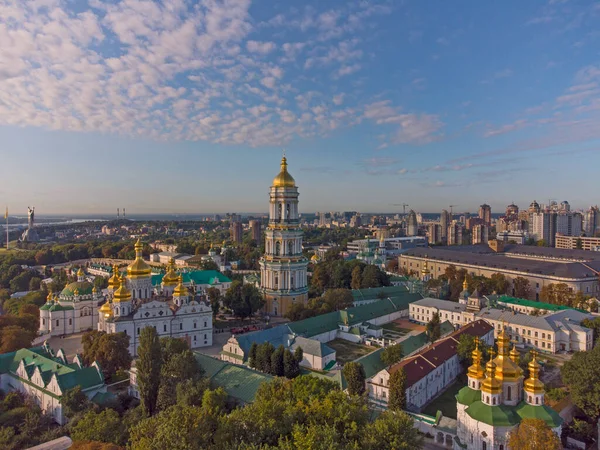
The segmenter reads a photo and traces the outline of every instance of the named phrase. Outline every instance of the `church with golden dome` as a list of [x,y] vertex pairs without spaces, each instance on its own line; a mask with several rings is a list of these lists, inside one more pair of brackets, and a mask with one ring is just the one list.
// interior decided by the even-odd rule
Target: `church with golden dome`
[[265,233],[265,253],[260,261],[261,277],[261,288],[266,299],[265,312],[273,316],[283,316],[294,303],[306,303],[308,299],[307,272],[308,260],[302,253],[303,232],[300,226],[300,217],[298,207],[298,199],[299,195],[295,180],[288,171],[287,159],[284,155],[281,161],[279,174],[274,178],[270,191],[269,223]]
[[556,412],[544,403],[545,390],[544,385],[539,378],[540,367],[535,350],[528,366],[529,375],[526,379],[519,365],[519,353],[514,346],[510,349],[510,340],[504,327],[497,337],[497,356],[492,350],[489,361],[484,364],[483,356],[478,344],[472,354],[472,364],[468,370],[468,384],[457,393],[457,436],[454,442],[454,450],[518,450],[508,448],[508,435],[523,419],[530,418],[542,419],[560,438],[562,419]]
[[194,286],[190,288],[184,285],[182,274],[176,272],[174,261],[170,262],[159,286],[153,287],[151,267],[142,258],[142,244],[139,240],[135,245],[136,259],[126,268],[126,274],[121,274],[118,267],[114,267],[108,283],[108,299],[99,310],[97,330],[112,333],[123,332],[130,336],[130,353],[136,357],[141,330],[146,327],[154,327],[160,337],[169,336],[185,340],[191,348],[195,348],[212,345],[212,307],[197,295]]

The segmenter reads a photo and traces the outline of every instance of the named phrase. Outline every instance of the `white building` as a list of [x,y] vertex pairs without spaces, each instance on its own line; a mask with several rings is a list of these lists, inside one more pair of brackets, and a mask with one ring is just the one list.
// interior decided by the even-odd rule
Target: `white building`
[[61,399],[66,391],[77,386],[81,387],[83,393],[91,400],[99,403],[112,394],[108,394],[103,375],[99,365],[95,362],[89,367],[84,366],[82,360],[77,354],[70,364],[61,349],[55,354],[46,342],[43,346],[29,349],[24,349],[0,355],[0,387],[4,393],[16,391],[28,396],[42,411],[50,416],[62,426],[66,421],[61,403]]
[[430,401],[446,389],[458,376],[462,370],[456,349],[461,335],[465,334],[473,336],[488,344],[493,344],[493,328],[483,320],[478,321],[465,325],[448,336],[439,340],[415,354],[377,373],[366,380],[369,399],[373,404],[386,409],[389,398],[389,381],[392,374],[399,370],[404,370],[406,376],[405,387],[407,409],[414,412],[418,412]]
[[98,322],[98,305],[104,300],[104,296],[95,288],[93,284],[85,279],[85,274],[81,268],[77,273],[77,281],[67,285],[58,296],[54,296],[49,292],[47,301],[40,309],[40,317],[39,334],[47,334],[51,336],[63,336],[90,330],[96,329]]
[[454,326],[458,327],[476,320],[483,319],[492,325],[498,335],[504,322],[511,338],[518,346],[533,347],[543,352],[554,353],[565,351],[582,351],[591,350],[593,343],[593,331],[581,325],[581,321],[591,316],[573,309],[555,311],[543,316],[535,316],[521,313],[516,310],[505,310],[488,307],[482,307],[484,303],[481,298],[470,296],[469,301],[480,301],[477,305],[427,298],[412,303],[409,308],[409,319],[422,324],[429,322],[435,313],[439,313],[441,321],[450,321]]
[[482,353],[477,346],[472,354],[473,364],[468,370],[468,384],[457,394],[457,435],[453,442],[453,450],[517,450],[508,448],[508,437],[510,432],[516,428],[523,419],[532,418],[542,419],[560,438],[562,421],[559,415],[544,403],[544,385],[539,379],[540,366],[535,355],[529,365],[529,378],[525,380],[519,364],[519,352],[514,348],[510,350],[510,338],[503,329],[497,338],[498,355],[482,366]]
[[153,290],[151,269],[143,260],[141,254],[142,246],[139,240],[136,244],[136,259],[127,269],[127,278],[121,277],[117,270],[109,282],[110,300],[100,307],[100,317],[97,330],[109,333],[125,332],[130,338],[129,352],[135,357],[141,331],[146,326],[154,327],[160,337],[169,336],[186,340],[191,349],[212,345],[212,309],[206,302],[196,299],[194,293],[184,286],[182,273],[178,275],[172,270],[162,277],[160,289]]

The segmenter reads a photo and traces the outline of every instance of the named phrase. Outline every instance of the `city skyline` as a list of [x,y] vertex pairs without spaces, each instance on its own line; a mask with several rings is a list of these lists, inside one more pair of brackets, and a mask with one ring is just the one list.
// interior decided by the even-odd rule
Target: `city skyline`
[[316,2],[287,2],[268,7],[245,0],[186,2],[88,1],[70,2],[55,0],[41,4],[22,2],[0,6],[0,40],[11,43],[0,51],[0,139],[2,143],[3,185],[0,196],[12,215],[35,204],[41,214],[111,214],[118,206],[131,214],[267,211],[269,183],[278,172],[282,149],[286,149],[290,170],[300,190],[300,212],[327,211],[402,212],[402,202],[416,211],[433,213],[457,204],[455,210],[476,213],[480,204],[489,203],[496,214],[513,201],[523,210],[533,201],[568,200],[575,210],[597,204],[595,170],[600,160],[600,59],[597,53],[599,5],[591,2],[547,1],[505,2],[501,5],[471,4],[461,9],[441,2],[433,9],[415,2],[351,2],[328,7]]

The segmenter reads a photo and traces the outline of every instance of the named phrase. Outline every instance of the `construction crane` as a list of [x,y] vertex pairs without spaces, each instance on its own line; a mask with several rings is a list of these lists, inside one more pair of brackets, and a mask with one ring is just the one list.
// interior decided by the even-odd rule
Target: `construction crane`
[[453,213],[453,207],[460,206],[458,205],[449,205],[450,209],[450,213],[451,217]]
[[408,204],[404,204],[404,203],[402,204],[392,204],[392,206],[402,206],[403,208],[403,215],[406,215],[406,207],[410,205]]

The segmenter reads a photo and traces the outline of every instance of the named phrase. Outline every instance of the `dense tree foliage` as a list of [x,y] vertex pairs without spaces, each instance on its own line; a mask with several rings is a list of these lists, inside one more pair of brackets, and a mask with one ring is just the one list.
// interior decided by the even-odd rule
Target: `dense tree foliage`
[[358,260],[347,261],[335,258],[336,259],[325,260],[315,265],[313,269],[313,274],[310,280],[310,289],[309,293],[310,297],[317,297],[322,295],[326,290],[340,288],[344,289],[359,288],[370,288],[390,285],[389,276],[375,265],[368,265]]
[[87,365],[96,361],[99,363],[106,378],[110,378],[120,370],[127,370],[130,368],[132,359],[129,350],[130,336],[122,332],[109,334],[95,330],[87,332],[82,336],[83,352],[82,356]]
[[531,297],[532,291],[529,280],[523,277],[516,277],[513,281],[513,288],[514,290],[513,295],[518,298],[522,298],[527,299]]
[[434,342],[440,338],[441,334],[441,322],[439,313],[437,312],[432,315],[432,319],[426,324],[426,331],[428,338],[430,342]]
[[600,369],[600,345],[596,345],[591,351],[575,353],[571,360],[565,362],[561,369],[562,380],[569,388],[573,402],[577,406],[590,418],[594,421],[600,416]]
[[512,449],[527,450],[560,450],[563,448],[560,440],[556,434],[549,428],[543,420],[539,419],[523,419],[520,423],[514,430],[509,433],[508,438],[508,447]]
[[385,348],[381,353],[381,360],[386,366],[390,366],[397,362],[401,360],[402,356],[402,344],[394,344]]
[[288,378],[296,378],[300,373],[300,364],[303,358],[303,354],[302,350],[299,346],[293,355],[289,349],[284,349],[283,344],[276,349],[270,342],[259,344],[253,343],[250,350],[248,360],[249,366],[263,372],[276,376],[284,376]]
[[[459,338],[459,342],[457,348],[457,352],[459,359],[465,368],[472,364],[472,353],[476,346],[476,339],[473,335],[463,334]],[[479,341],[479,348],[482,352],[483,356],[483,362],[487,359],[489,348],[485,343]]]
[[96,441],[124,446],[127,442],[128,434],[125,424],[117,412],[111,409],[105,409],[100,412],[90,409],[81,417],[71,429],[71,436],[74,441]]
[[138,351],[138,358],[136,363],[138,387],[142,406],[146,415],[150,417],[156,412],[162,364],[162,353],[158,335],[154,327],[145,327],[141,330]]
[[364,394],[365,390],[365,385],[366,377],[364,368],[361,363],[353,362],[347,362],[344,366],[342,371],[343,375],[346,380],[348,393],[351,395],[360,395]]
[[224,306],[232,310],[233,314],[237,317],[243,319],[251,316],[262,308],[265,302],[263,295],[257,287],[251,284],[244,284],[242,281],[236,280],[231,283],[230,287],[226,292],[223,301]]
[[406,374],[404,368],[400,368],[400,369],[393,371],[389,380],[389,400],[388,407],[390,410],[400,412],[406,408]]

